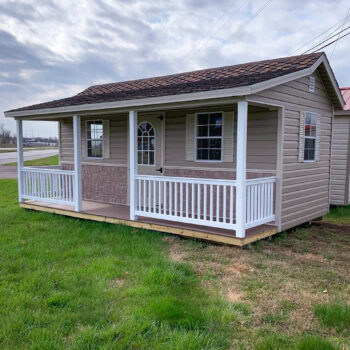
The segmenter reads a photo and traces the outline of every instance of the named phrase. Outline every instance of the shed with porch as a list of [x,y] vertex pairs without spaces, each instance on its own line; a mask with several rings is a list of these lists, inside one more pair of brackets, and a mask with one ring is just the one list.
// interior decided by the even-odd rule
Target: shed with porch
[[[243,245],[314,219],[328,213],[330,201],[331,130],[334,110],[341,110],[344,102],[329,63],[323,52],[306,55],[289,57],[138,80],[93,86],[72,97],[8,111],[4,115],[17,119],[19,156],[19,202],[22,207],[90,219],[118,223],[238,245]],[[60,146],[60,170],[23,167],[21,148],[22,123],[26,120],[55,120],[59,122]]]

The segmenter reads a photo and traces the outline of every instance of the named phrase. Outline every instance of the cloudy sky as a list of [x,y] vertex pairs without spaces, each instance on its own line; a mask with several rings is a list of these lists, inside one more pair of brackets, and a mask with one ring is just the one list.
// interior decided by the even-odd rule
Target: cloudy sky
[[[313,38],[335,25],[342,26],[350,7],[349,0],[131,0],[0,0],[0,123],[15,131],[14,121],[3,118],[3,111],[45,101],[74,95],[90,85],[159,75],[303,53],[317,42],[310,42]],[[325,50],[327,54],[340,85],[350,85],[350,35]],[[57,126],[53,123],[26,122],[24,130],[26,136],[57,136]]]

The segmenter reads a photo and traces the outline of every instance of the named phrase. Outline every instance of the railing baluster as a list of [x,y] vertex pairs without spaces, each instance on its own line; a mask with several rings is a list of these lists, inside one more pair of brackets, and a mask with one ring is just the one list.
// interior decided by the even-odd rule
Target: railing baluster
[[227,200],[226,195],[227,197],[226,190],[226,185],[224,185],[223,188],[223,221],[225,224],[226,220],[226,198]]
[[206,220],[207,220],[207,184],[205,184],[203,185],[204,189],[203,196],[204,196],[203,201],[203,219]]
[[210,184],[210,195],[209,204],[210,218],[209,216],[210,221],[213,221],[213,184]]
[[197,219],[200,219],[201,217],[201,185],[199,182],[197,185]]
[[219,216],[220,203],[219,205],[220,197],[220,186],[218,185],[216,185],[216,221],[219,222],[220,214]]
[[175,200],[174,207],[174,215],[177,216],[178,216],[177,209],[178,209],[178,205],[177,201],[178,197],[177,192],[177,182],[174,182],[174,202]]
[[186,193],[185,198],[186,214],[186,218],[189,218],[189,186],[188,182],[186,182],[185,189]]
[[233,187],[234,186],[230,185],[230,210],[229,208],[230,212],[230,222],[232,225],[233,221]]
[[164,182],[163,190],[164,194],[163,192],[164,198],[164,207],[163,212],[164,210],[164,215],[167,215],[167,184],[165,180]]
[[192,194],[191,192],[192,200],[192,204],[191,202],[192,206],[192,209],[191,218],[194,219],[194,183],[192,183],[192,188],[191,190]]
[[173,209],[172,200],[172,183],[173,182],[169,181],[169,215],[172,215],[172,207]]
[[180,215],[181,217],[185,216],[183,214],[183,182],[181,182],[180,185]]
[[160,215],[161,211],[161,181],[158,181],[158,212]]

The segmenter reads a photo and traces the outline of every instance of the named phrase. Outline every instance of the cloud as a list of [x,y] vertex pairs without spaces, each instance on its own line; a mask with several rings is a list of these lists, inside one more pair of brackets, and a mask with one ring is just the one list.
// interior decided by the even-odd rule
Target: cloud
[[[302,53],[310,44],[295,52],[298,48],[323,31],[343,19],[349,5],[347,0],[272,0],[260,14],[255,16],[268,0],[174,0],[170,1],[114,0],[83,0],[78,2],[71,0],[3,0],[0,5],[0,111],[73,95],[93,84],[145,77],[218,66]],[[349,39],[345,38],[337,44],[334,54],[328,57],[341,85],[350,85],[350,70],[347,57],[350,45]],[[57,128],[41,123],[25,123],[30,134],[55,133]],[[0,121],[14,131],[14,121],[4,119],[1,114]],[[332,47],[325,51],[332,54]]]

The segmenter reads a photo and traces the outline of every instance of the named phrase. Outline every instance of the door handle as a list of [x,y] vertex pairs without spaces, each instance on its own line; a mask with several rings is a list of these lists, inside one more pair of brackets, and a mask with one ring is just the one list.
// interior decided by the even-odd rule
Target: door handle
[[163,173],[163,168],[161,167],[155,170],[158,171],[161,173]]

